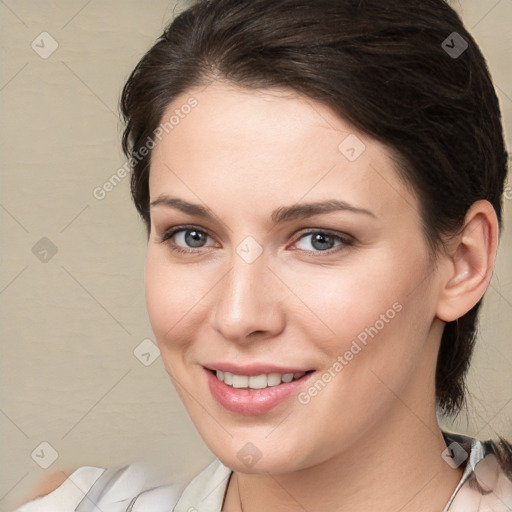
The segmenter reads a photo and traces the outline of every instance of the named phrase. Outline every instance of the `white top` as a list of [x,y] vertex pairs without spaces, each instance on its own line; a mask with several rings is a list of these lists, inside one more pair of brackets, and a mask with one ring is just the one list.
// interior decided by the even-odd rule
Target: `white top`
[[[175,484],[153,486],[149,480],[147,471],[139,465],[134,464],[119,468],[81,467],[53,492],[19,507],[15,512],[168,512],[222,512],[222,504],[232,470],[222,464],[219,459],[215,459],[183,489],[183,485]],[[448,448],[443,457],[456,467],[465,459],[462,478],[448,502],[441,512],[512,512],[512,482],[499,465],[489,442],[484,442],[464,436],[444,433]]]

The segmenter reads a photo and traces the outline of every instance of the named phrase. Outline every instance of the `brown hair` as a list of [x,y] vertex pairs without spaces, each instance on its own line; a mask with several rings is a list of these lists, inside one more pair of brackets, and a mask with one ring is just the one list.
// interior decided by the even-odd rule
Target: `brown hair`
[[[132,194],[136,207],[149,227],[149,194],[148,181],[151,153],[141,158],[138,151],[152,138],[167,108],[176,96],[217,78],[248,88],[286,87],[325,104],[357,128],[385,144],[398,156],[398,171],[415,192],[419,200],[426,238],[434,251],[442,247],[442,237],[461,228],[467,210],[478,199],[487,199],[492,204],[501,223],[501,199],[507,167],[499,106],[484,57],[456,13],[442,0],[204,0],[198,2],[175,19],[133,70],[122,92],[121,107],[126,125],[123,137],[123,148],[127,156],[133,159]],[[446,413],[458,413],[464,403],[464,380],[474,346],[479,303],[461,318],[445,325],[436,370],[437,405]]]

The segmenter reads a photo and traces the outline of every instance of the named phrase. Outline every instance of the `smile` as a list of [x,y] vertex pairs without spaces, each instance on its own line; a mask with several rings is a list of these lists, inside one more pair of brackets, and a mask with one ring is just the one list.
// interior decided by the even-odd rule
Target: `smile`
[[[265,414],[276,407],[287,403],[291,407],[293,398],[306,387],[308,383],[314,376],[315,370],[302,371],[297,368],[281,368],[271,365],[262,365],[258,364],[242,366],[224,363],[204,368],[207,384],[212,397],[224,408],[233,413],[244,415],[256,415]],[[222,366],[222,371],[217,367]]]
[[278,373],[263,374],[252,376],[234,374],[230,372],[224,372],[220,370],[216,370],[215,374],[218,380],[229,386],[239,389],[262,389],[279,385],[283,383],[288,383],[301,378],[306,374],[306,372],[286,373],[282,374]]

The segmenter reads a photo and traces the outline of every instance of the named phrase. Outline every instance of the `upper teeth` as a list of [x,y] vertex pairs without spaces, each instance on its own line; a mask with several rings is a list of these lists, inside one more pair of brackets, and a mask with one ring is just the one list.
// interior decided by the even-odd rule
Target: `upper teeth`
[[268,387],[290,382],[303,376],[307,372],[301,372],[281,374],[279,373],[264,374],[253,376],[236,375],[229,372],[223,372],[219,370],[216,370],[216,375],[218,379],[235,388],[239,388],[262,389]]

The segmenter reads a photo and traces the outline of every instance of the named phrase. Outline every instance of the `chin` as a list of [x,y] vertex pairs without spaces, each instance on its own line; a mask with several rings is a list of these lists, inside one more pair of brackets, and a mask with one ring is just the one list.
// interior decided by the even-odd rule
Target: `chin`
[[224,465],[237,472],[249,474],[279,474],[292,472],[302,468],[297,466],[295,462],[292,465],[289,458],[276,454],[276,456],[267,457],[263,457],[253,464],[239,459],[236,453],[234,454],[222,454],[216,455]]
[[[211,442],[207,437],[203,437],[209,448],[224,465],[238,472],[250,474],[263,474],[267,473],[274,474],[286,473],[296,471],[312,465],[307,461],[308,457],[304,450],[304,444],[299,442],[291,444],[290,439],[278,439],[274,442],[265,441],[263,436],[253,436],[253,441],[247,435],[235,436],[227,442],[223,443],[216,439]],[[266,435],[268,435],[268,429],[266,429]],[[300,459],[296,455],[300,453]]]

